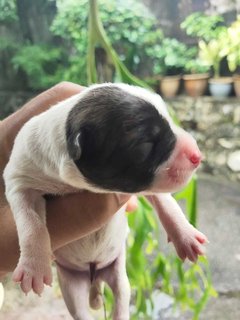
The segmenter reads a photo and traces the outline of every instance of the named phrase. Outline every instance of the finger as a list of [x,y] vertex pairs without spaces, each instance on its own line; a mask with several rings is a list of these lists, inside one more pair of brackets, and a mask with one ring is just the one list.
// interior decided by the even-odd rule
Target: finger
[[186,255],[184,252],[180,252],[182,253],[178,253],[178,257],[184,262],[187,256]]
[[133,196],[128,200],[126,210],[127,212],[131,212],[135,211],[138,207],[138,201],[136,196]]
[[178,257],[184,262],[187,256],[185,250],[184,250],[181,248],[175,247]]
[[31,291],[32,287],[32,276],[30,274],[26,273],[23,276],[23,278],[21,282],[21,286],[20,284],[22,291],[26,294],[27,294]]
[[192,246],[193,251],[198,255],[205,255],[206,252],[204,247],[198,244],[199,243],[194,243]]
[[36,278],[38,277],[34,277],[32,281],[32,288],[34,292],[40,296],[44,289],[43,277],[42,279],[42,277]]
[[60,96],[60,99],[63,100],[73,95],[78,93],[84,89],[85,87],[82,86],[78,84],[66,81],[64,81],[60,83],[49,89],[50,93],[52,91],[59,96]]
[[18,269],[15,269],[14,273],[13,271],[12,280],[15,282],[21,282],[23,278],[23,271],[17,268]]
[[202,244],[206,243],[210,243],[209,242],[207,238],[203,233],[199,232],[195,238],[199,241],[197,242],[200,242]]
[[194,251],[191,246],[188,250],[187,255],[188,259],[192,262],[195,263],[197,260],[198,256]]
[[117,199],[117,203],[118,207],[120,207],[127,203],[129,200],[131,196],[127,194],[120,194],[116,193],[114,194],[116,201]]
[[43,281],[46,285],[51,286],[52,282],[52,273],[48,273],[50,274],[44,276]]

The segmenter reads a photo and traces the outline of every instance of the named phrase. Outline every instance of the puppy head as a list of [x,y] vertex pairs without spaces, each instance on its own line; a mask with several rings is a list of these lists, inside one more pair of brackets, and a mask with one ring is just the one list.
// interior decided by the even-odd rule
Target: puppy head
[[[120,84],[106,84],[93,86],[86,90],[78,102],[70,111],[66,125],[67,146],[69,154],[89,185],[100,191],[105,190],[133,193],[149,190],[156,192],[170,192],[182,186],[189,179],[197,165],[194,159],[198,157],[199,152],[193,139],[186,133],[174,125],[167,112],[165,105],[159,96],[141,88]],[[189,145],[189,153],[185,144]],[[192,142],[190,147],[188,140]]]

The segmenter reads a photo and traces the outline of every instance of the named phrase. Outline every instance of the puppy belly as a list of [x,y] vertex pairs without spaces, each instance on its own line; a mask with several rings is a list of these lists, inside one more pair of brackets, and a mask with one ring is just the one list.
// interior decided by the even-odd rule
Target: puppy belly
[[108,224],[107,224],[99,230],[77,241],[73,242],[66,246],[54,252],[57,263],[69,269],[83,271],[89,271],[89,263],[95,263],[97,269],[101,269],[112,263],[118,256],[126,240],[128,229],[127,221],[125,213],[125,207],[123,207],[115,214]]

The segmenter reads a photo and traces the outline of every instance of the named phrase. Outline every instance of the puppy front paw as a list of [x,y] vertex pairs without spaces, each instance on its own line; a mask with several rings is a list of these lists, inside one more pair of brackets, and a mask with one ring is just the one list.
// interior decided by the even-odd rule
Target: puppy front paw
[[52,276],[50,259],[46,258],[42,258],[40,257],[36,258],[30,257],[32,258],[20,258],[19,262],[14,272],[12,277],[15,282],[19,282],[21,287],[22,291],[26,294],[32,290],[39,295],[43,292],[44,284],[51,285],[52,281]]
[[172,241],[174,245],[178,255],[180,259],[184,261],[187,257],[191,262],[196,262],[198,258],[199,255],[204,255],[205,253],[205,249],[204,244],[208,243],[208,240],[206,236],[195,228],[189,223],[188,223],[176,237],[176,235],[173,237],[169,237],[169,241]]

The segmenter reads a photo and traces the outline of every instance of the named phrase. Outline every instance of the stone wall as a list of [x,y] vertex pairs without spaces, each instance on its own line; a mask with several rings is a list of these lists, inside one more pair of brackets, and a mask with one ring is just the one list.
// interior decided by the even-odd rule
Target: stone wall
[[184,96],[180,96],[167,102],[173,108],[181,122],[184,129],[188,130],[196,139],[203,154],[204,158],[201,170],[207,173],[220,176],[231,180],[240,182],[240,99],[234,98],[223,99],[221,100],[207,96],[196,99]]
[[240,0],[170,0],[141,0],[145,5],[149,7],[151,12],[158,18],[160,26],[161,26],[166,36],[174,37],[186,43],[196,43],[196,39],[187,36],[185,32],[180,28],[180,23],[189,15],[194,12],[199,11],[205,12],[211,14],[221,14],[224,16],[226,23],[230,23],[236,19],[236,15],[240,13]]

